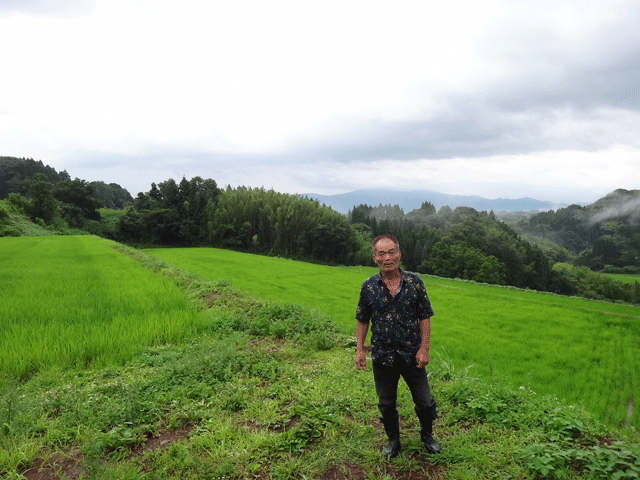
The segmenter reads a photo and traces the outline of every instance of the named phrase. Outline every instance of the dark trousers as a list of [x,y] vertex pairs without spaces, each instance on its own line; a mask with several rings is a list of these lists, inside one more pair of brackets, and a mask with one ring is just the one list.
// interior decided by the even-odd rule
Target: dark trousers
[[378,399],[378,407],[384,421],[398,419],[397,402],[397,389],[400,376],[404,379],[412,395],[416,413],[421,420],[433,420],[437,419],[436,403],[431,393],[425,368],[420,369],[416,367],[415,360],[409,366],[401,356],[396,354],[393,365],[389,367],[372,362],[374,378]]

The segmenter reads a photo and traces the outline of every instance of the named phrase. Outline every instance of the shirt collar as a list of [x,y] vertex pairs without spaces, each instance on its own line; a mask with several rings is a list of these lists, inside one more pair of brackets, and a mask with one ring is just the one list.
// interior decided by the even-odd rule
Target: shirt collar
[[[384,283],[381,275],[379,271],[376,275],[378,284],[379,283]],[[399,267],[400,277],[400,285],[402,285],[404,277],[404,271],[402,271]]]

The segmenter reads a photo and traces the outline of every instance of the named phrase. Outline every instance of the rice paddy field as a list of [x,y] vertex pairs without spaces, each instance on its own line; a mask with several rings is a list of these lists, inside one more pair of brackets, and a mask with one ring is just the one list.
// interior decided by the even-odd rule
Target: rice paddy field
[[[147,269],[118,250],[118,244],[92,236],[0,238],[0,374],[22,379],[53,365],[121,364],[145,347],[179,342],[184,336],[203,329],[204,320],[172,280]],[[636,307],[477,284],[433,277],[423,277],[436,314],[432,320],[431,357],[440,357],[456,368],[484,378],[507,379],[510,383],[580,405],[613,427],[640,427],[638,409],[640,369],[640,310]],[[377,270],[366,267],[332,267],[209,248],[152,249],[148,253],[183,270],[213,280],[226,280],[239,290],[258,298],[310,307],[332,318],[349,336],[355,333],[354,313],[361,283]]]
[[[436,315],[432,319],[431,356],[442,356],[458,369],[468,369],[469,374],[487,378],[506,378],[511,384],[531,389],[540,394],[550,394],[583,407],[608,424],[617,427],[640,428],[639,402],[640,396],[640,311],[637,307],[471,283],[434,277],[423,276]],[[348,333],[355,333],[354,313],[361,283],[377,270],[365,267],[332,267],[209,248],[174,249],[150,249],[146,252],[170,264],[212,280],[227,279],[238,289],[254,296],[278,302],[289,302],[311,307],[331,317]]]
[[197,328],[200,318],[174,283],[150,271],[113,248],[116,244],[91,236],[51,236],[47,237],[14,237],[0,238],[0,319],[0,373],[23,379],[37,371],[54,365],[115,364],[127,360],[144,346],[156,345],[177,341],[190,329]]
[[[401,478],[457,480],[484,478],[633,479],[640,473],[640,454],[637,443],[637,415],[631,399],[637,398],[637,308],[600,303],[424,276],[436,313],[433,322],[432,361],[428,369],[440,412],[434,431],[444,447],[439,455],[427,455],[419,442],[419,428],[407,386],[398,387],[404,451],[392,461],[380,455],[386,436],[381,428],[371,373],[354,369],[353,314],[361,282],[376,271],[372,268],[329,267],[212,249],[154,250],[150,254],[93,236],[0,238],[0,477],[24,480],[51,478],[111,480],[234,478],[278,479],[303,478],[363,480]],[[586,411],[562,401],[569,397],[609,423],[606,427]]]

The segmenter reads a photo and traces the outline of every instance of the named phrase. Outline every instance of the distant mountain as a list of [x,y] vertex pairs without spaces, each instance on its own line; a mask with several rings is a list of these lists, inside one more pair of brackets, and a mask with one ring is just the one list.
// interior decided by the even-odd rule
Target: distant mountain
[[345,214],[355,206],[362,204],[373,206],[391,204],[400,206],[406,214],[412,210],[420,208],[423,202],[427,201],[434,205],[437,210],[446,205],[453,209],[459,206],[471,207],[479,211],[544,211],[568,206],[569,205],[533,199],[527,197],[516,199],[490,199],[477,196],[452,195],[429,191],[405,191],[365,189],[336,195],[323,195],[311,193],[301,195],[317,200],[322,204],[329,206],[334,210]]

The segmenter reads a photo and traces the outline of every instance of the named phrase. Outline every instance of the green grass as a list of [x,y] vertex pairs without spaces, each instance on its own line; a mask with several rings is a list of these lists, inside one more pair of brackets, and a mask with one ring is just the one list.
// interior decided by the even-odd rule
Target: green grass
[[633,284],[637,282],[640,282],[640,275],[636,274],[602,274],[616,280],[624,282]]
[[[471,372],[484,378],[507,377],[511,385],[529,387],[541,394],[552,394],[586,408],[602,420],[616,427],[640,428],[640,384],[640,310],[636,307],[438,278],[423,276],[436,315],[432,320],[432,357],[442,351],[459,367],[473,366]],[[377,269],[362,267],[331,267],[209,248],[193,249],[151,249],[146,251],[170,264],[210,279],[227,279],[238,289],[254,296],[271,300],[294,302],[323,312],[340,325],[345,333],[353,334],[355,330],[354,314],[361,283]]]
[[276,257],[269,257],[211,248],[165,249],[155,248],[144,251],[182,269],[209,279],[227,279],[239,290],[256,297],[268,300],[290,302],[316,309],[330,316],[348,331],[353,331],[355,308],[359,293],[359,286],[366,277],[374,272],[373,268],[359,267],[330,267],[307,263]]
[[97,363],[108,364],[129,359],[144,346],[179,341],[189,329],[197,328],[201,319],[171,280],[157,275],[113,249],[110,243],[93,236],[38,237],[0,238],[0,282],[2,286],[3,300],[0,304],[0,372],[16,377],[25,377],[40,369],[55,365]]
[[[628,440],[631,432],[612,432],[580,408],[524,388],[514,388],[496,376],[489,381],[474,378],[471,370],[455,364],[443,349],[435,355],[429,367],[430,383],[440,411],[434,432],[444,448],[440,455],[427,456],[418,441],[419,428],[408,389],[401,383],[398,404],[401,417],[403,452],[394,461],[385,461],[379,453],[386,439],[379,423],[371,369],[362,372],[355,370],[353,341],[323,313],[296,304],[262,300],[242,293],[222,281],[209,281],[114,243],[91,237],[60,237],[59,243],[27,239],[20,245],[0,242],[2,285],[14,284],[10,298],[18,296],[26,278],[34,278],[21,268],[31,257],[62,270],[52,283],[75,279],[80,271],[90,292],[96,278],[115,279],[111,268],[122,272],[119,281],[128,287],[128,278],[141,276],[145,279],[131,295],[151,298],[153,304],[178,297],[198,318],[194,329],[189,318],[176,321],[184,328],[181,339],[169,344],[141,347],[127,359],[104,356],[104,362],[74,364],[63,357],[51,367],[44,366],[22,381],[5,374],[0,377],[0,477],[11,479],[39,478],[126,479],[211,479],[215,478],[298,479],[354,478],[358,480],[403,478],[453,480],[495,478],[532,480],[542,478],[636,478],[640,472],[640,446]],[[87,302],[79,290],[59,291],[58,305],[69,313],[49,318],[52,323],[81,324],[82,310],[75,310],[77,301]],[[128,319],[131,333],[156,308],[147,304]],[[115,303],[130,301],[114,285],[109,294]],[[24,294],[22,301],[34,307],[39,298]],[[109,305],[109,300],[93,292],[101,305]],[[483,287],[469,284],[469,288],[481,292]],[[439,288],[454,290],[444,282]]]

